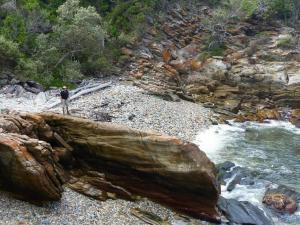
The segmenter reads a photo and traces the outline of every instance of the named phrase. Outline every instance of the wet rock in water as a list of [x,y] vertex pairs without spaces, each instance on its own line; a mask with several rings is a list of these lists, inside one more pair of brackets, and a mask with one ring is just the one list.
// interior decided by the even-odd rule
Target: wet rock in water
[[239,184],[242,185],[254,185],[255,183],[254,179],[253,178],[248,176],[249,177],[244,177],[240,180]]
[[235,165],[233,162],[227,161],[223,163],[221,163],[216,165],[219,171],[228,171],[232,168],[236,166]]
[[282,119],[282,116],[280,112],[276,109],[265,109],[261,110],[256,111],[258,112],[253,113],[249,113],[242,115],[242,114],[237,116],[235,120],[236,122],[240,122],[253,121],[262,123],[263,122],[266,120],[278,120]]
[[233,163],[229,161],[225,162],[217,165],[218,173],[218,180],[221,184],[226,185],[226,180],[230,178],[232,178],[227,186],[227,191],[232,191],[235,187],[237,184],[244,185],[254,185],[255,183],[255,177],[257,174],[253,171],[248,170],[248,169],[237,166]]
[[291,112],[290,119],[289,117],[290,122],[296,126],[298,128],[300,128],[300,109],[295,109]]
[[273,220],[267,217],[266,217],[263,211],[257,207],[248,202],[244,201],[240,202],[234,199],[226,199],[220,196],[218,204],[218,208],[222,211],[223,215],[230,221],[230,224],[250,225],[274,225]]
[[298,204],[300,203],[300,194],[288,187],[283,185],[281,185],[275,188],[272,187],[267,190],[264,196],[263,201],[265,205],[273,210],[278,213],[285,213],[292,214],[296,212],[298,208]]
[[229,161],[225,161],[227,162],[221,163],[216,165],[218,173],[218,181],[222,184],[226,184],[225,179],[227,179],[231,177],[233,175],[230,172],[230,171],[234,166],[235,168],[235,164]]
[[253,173],[255,173],[245,168],[239,167],[235,167],[228,175],[230,174],[235,177],[230,181],[230,182],[227,187],[227,191],[231,191],[235,188],[237,184],[246,185],[254,185],[255,181],[255,179]]

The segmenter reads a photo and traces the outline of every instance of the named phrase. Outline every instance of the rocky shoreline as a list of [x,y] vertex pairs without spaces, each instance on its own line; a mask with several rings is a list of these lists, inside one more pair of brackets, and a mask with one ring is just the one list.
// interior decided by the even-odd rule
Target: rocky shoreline
[[[87,96],[81,98],[75,101],[70,103],[70,110],[73,115],[91,119],[98,121],[108,121],[128,126],[134,128],[144,130],[152,130],[160,133],[179,137],[186,140],[192,141],[199,131],[211,125],[210,118],[213,114],[211,110],[203,107],[202,105],[182,100],[176,102],[164,100],[158,96],[152,95],[140,88],[124,83],[118,83],[110,87],[99,92],[93,93]],[[61,112],[60,106],[50,111]]]
[[[90,94],[82,96],[70,103],[70,110],[73,115],[83,118],[88,118],[95,121],[107,121],[142,130],[152,131],[173,136],[178,136],[184,140],[193,141],[199,131],[206,129],[213,123],[212,118],[217,115],[211,110],[198,104],[182,100],[176,101],[167,101],[140,88],[132,85],[130,81],[118,81],[114,80],[110,86]],[[142,212],[150,213],[166,223],[174,225],[209,224],[209,223],[179,215],[172,210],[146,199],[133,202],[118,199],[114,200],[101,201],[95,200],[73,191],[66,185],[61,200],[56,202],[45,204],[39,207],[19,200],[7,193],[1,191],[1,208],[0,215],[3,219],[0,224],[108,224],[133,224],[142,225],[147,224],[148,215],[145,216]],[[220,196],[219,208],[225,215],[235,221],[246,221],[251,217],[256,221],[260,217],[272,224],[262,213],[262,208],[258,208],[247,202],[239,202],[233,199],[227,200]],[[10,95],[2,95],[0,100],[3,104],[8,103],[1,111],[13,113],[21,110],[25,103],[24,111],[40,111],[44,109],[59,113],[62,109],[58,106],[52,109],[48,109],[49,101],[40,102],[39,108],[33,104],[40,96],[32,95],[31,99],[26,99],[27,93],[21,99]],[[273,119],[277,120],[284,117],[276,110],[262,110],[254,114],[236,116],[237,121],[243,122],[248,120],[260,122],[266,119]],[[295,200],[288,196],[291,190],[277,193],[275,188],[274,198],[266,192],[266,196],[263,200],[264,204],[277,205],[278,195],[289,200],[286,206],[288,210],[295,209]],[[235,177],[228,186],[228,191],[232,191],[236,185],[244,185],[245,176],[247,181],[246,185],[256,183],[255,179],[246,175],[241,176],[239,170],[230,174]],[[241,217],[233,211],[231,207],[244,211]],[[297,111],[293,111],[290,118],[297,118]],[[52,91],[52,98],[57,98],[56,91]],[[140,216],[133,215],[136,209]],[[222,171],[219,175],[227,172]],[[14,218],[12,214],[18,215]],[[261,224],[261,221],[256,223]]]
[[[70,108],[74,115],[85,117],[98,120],[97,116],[101,111],[101,115],[108,115],[112,122],[116,122],[122,124],[135,128],[155,130],[159,132],[171,135],[177,135],[187,140],[192,140],[200,129],[203,129],[210,124],[209,120],[210,110],[204,108],[200,105],[184,101],[176,102],[169,102],[146,93],[142,90],[129,84],[124,84],[116,83],[110,87],[100,91],[80,98],[71,103]],[[131,202],[123,200],[110,200],[103,202],[91,199],[83,195],[77,193],[66,187],[61,200],[57,202],[44,205],[40,207],[18,200],[7,194],[1,192],[1,208],[0,215],[2,219],[1,224],[110,224],[133,224],[142,225],[147,224],[134,216],[130,213],[130,209],[137,208],[168,219],[172,224],[180,224],[180,221],[188,219],[178,217],[173,211],[151,201],[147,200],[143,200],[136,202]],[[11,110],[15,110],[19,100],[10,96],[6,99],[2,96],[1,100],[4,105],[6,100],[12,104],[5,108]],[[185,224],[199,223],[200,224],[207,224],[193,219],[189,219]],[[51,111],[60,112],[60,106]],[[35,111],[33,104],[30,108]],[[25,110],[30,109],[29,104]]]

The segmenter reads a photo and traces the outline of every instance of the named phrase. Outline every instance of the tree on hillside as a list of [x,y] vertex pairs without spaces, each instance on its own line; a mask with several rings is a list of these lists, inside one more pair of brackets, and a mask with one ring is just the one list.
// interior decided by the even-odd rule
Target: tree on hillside
[[269,7],[268,16],[271,17],[277,17],[281,19],[283,19],[291,25],[295,25],[295,23],[299,23],[300,9],[300,1],[298,0],[263,0]]
[[95,8],[90,6],[86,8],[80,6],[80,0],[67,0],[64,4],[59,7],[57,11],[58,16],[57,23],[53,28],[53,33],[49,34],[43,34],[38,37],[39,50],[37,56],[43,63],[43,69],[49,78],[55,78],[64,80],[75,79],[82,75],[84,73],[92,71],[94,69],[84,65],[89,61],[93,60],[97,61],[100,56],[101,58],[102,50],[104,47],[104,41],[105,33],[102,27],[102,21],[101,16],[97,13]]

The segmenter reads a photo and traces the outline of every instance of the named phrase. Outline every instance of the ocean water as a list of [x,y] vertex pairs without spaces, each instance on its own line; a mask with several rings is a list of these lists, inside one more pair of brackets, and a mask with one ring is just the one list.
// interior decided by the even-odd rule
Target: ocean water
[[[199,133],[194,141],[207,155],[213,162],[218,163],[226,161],[230,161],[241,167],[245,167],[258,172],[266,180],[276,184],[282,184],[291,187],[300,193],[300,130],[290,123],[282,121],[267,121],[263,123],[248,122],[242,123],[234,123],[211,126],[210,128]],[[226,187],[222,187],[222,196],[229,198],[233,198],[242,201],[249,201],[254,204],[263,209],[262,199],[266,190],[265,183],[264,182],[249,186],[238,185],[232,192],[226,191]],[[294,216],[283,216],[280,218],[273,218],[276,225],[282,225],[287,224],[296,225],[300,225],[300,210]]]

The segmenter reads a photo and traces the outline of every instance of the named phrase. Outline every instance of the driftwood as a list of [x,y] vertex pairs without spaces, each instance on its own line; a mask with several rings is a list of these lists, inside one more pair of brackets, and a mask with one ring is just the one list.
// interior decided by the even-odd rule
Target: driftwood
[[71,95],[74,95],[84,90],[96,87],[102,84],[100,83],[92,83],[94,84],[89,84],[82,86],[79,87],[74,90],[70,91]]
[[[113,83],[111,82],[107,82],[107,83],[94,87],[86,89],[83,90],[72,96],[71,96],[69,100],[71,101],[76,99],[83,95],[85,95],[99,90],[110,86]],[[61,104],[61,101],[57,101],[51,104],[51,105],[46,108],[49,109],[50,109],[57,106]]]

